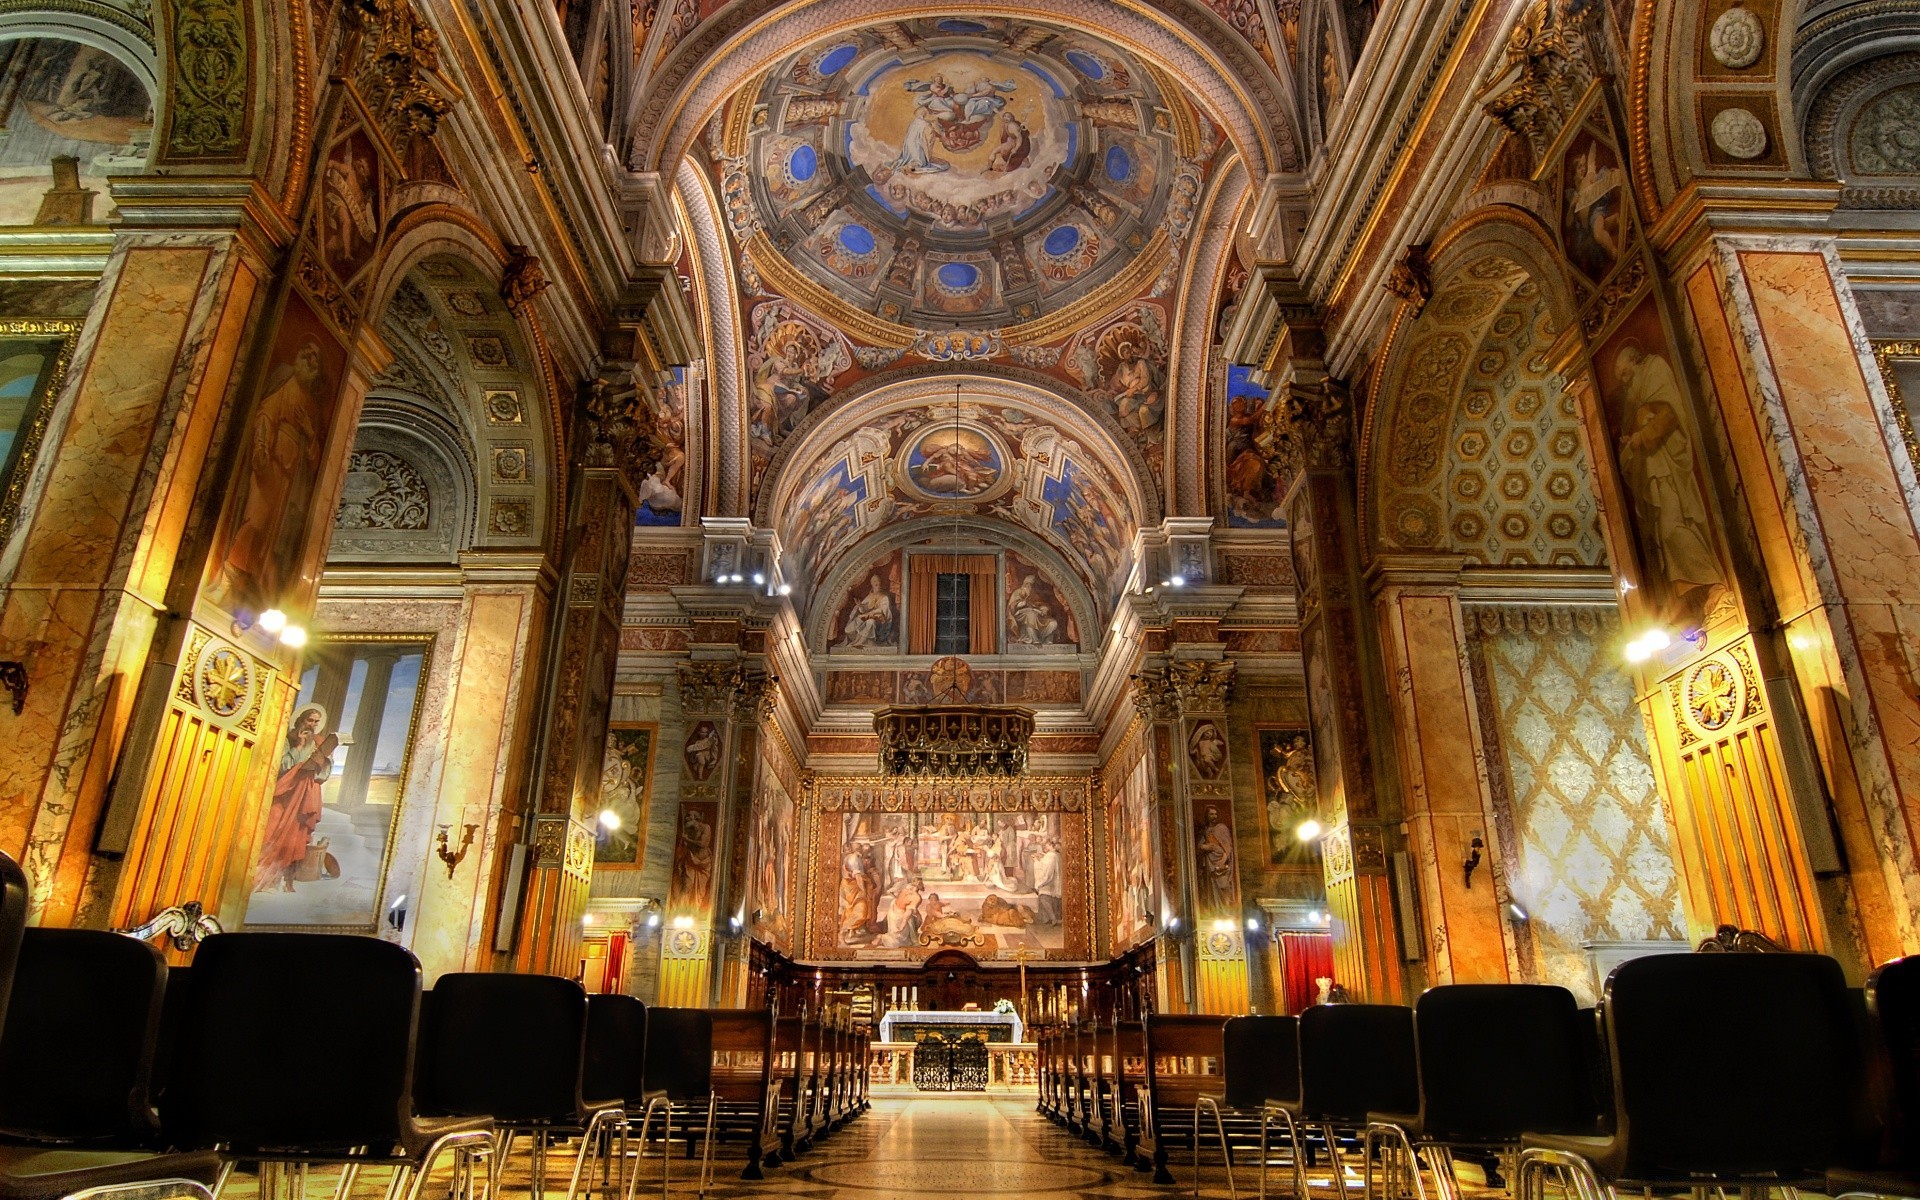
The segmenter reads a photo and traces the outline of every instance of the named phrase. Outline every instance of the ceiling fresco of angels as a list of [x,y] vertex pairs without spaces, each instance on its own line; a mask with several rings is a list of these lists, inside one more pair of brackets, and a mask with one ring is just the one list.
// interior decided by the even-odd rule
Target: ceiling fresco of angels
[[986,18],[903,21],[844,33],[801,50],[770,74],[757,103],[736,190],[750,188],[758,225],[788,262],[840,300],[892,323],[929,328],[999,328],[1031,321],[1087,296],[1123,271],[1163,226],[1177,178],[1194,181],[1178,160],[1175,124],[1194,120],[1184,101],[1163,96],[1150,73],[1127,54],[1100,40],[1043,25]]

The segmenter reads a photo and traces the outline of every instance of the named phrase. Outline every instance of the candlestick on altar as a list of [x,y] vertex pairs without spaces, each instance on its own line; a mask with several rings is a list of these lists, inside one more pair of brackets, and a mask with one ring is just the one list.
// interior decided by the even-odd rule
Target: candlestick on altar
[[1026,964],[1031,955],[1029,949],[1023,945],[1016,950],[1014,957],[1018,964],[1019,976],[1019,986],[1021,999],[1020,1012],[1023,1028],[1029,1021]]

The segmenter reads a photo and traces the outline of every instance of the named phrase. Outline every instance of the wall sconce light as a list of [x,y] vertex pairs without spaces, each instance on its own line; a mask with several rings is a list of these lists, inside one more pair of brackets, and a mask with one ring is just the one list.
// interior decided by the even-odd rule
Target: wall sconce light
[[464,825],[464,835],[457,850],[449,849],[449,825],[443,824],[439,825],[436,854],[447,867],[449,879],[453,878],[456,870],[467,854],[478,826],[471,823]]
[[10,695],[12,712],[17,716],[22,713],[26,701],[29,683],[27,668],[23,661],[7,660],[0,662],[0,687],[4,687]]
[[1475,870],[1481,865],[1484,843],[1480,834],[1476,833],[1471,837],[1469,852],[1463,863],[1463,876],[1464,886],[1470,890],[1472,876]]

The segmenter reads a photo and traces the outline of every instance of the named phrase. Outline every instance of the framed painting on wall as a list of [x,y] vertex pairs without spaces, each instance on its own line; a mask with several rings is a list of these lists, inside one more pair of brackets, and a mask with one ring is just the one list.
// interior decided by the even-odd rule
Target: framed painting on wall
[[32,469],[82,324],[81,320],[0,319],[0,543],[6,539],[15,523]]
[[299,692],[277,744],[272,797],[257,845],[249,883],[251,894],[244,920],[247,927],[374,933],[399,814],[403,803],[433,646],[432,635],[366,635],[315,642],[303,662]]
[[1920,436],[1916,436],[1916,428],[1920,428],[1920,340],[1875,341],[1875,355],[1910,457],[1920,470]]
[[603,758],[600,810],[596,820],[595,867],[636,868],[642,864],[651,788],[654,750],[658,740],[658,727],[650,723],[615,722],[610,723]]

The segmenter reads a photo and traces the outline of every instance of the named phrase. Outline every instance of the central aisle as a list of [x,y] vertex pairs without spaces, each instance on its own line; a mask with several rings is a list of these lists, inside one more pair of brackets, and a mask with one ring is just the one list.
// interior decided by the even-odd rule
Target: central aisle
[[[1101,1154],[1037,1114],[1030,1097],[875,1097],[872,1110],[795,1162],[770,1172],[763,1182],[718,1179],[712,1195],[726,1198],[784,1196],[837,1200],[927,1197],[1166,1197],[1170,1189],[1152,1186],[1149,1175],[1121,1166],[1116,1158]],[[1177,1169],[1184,1194],[1191,1195],[1190,1169]],[[1223,1172],[1216,1186],[1201,1194],[1227,1196]]]

